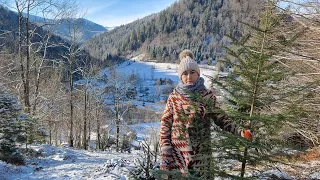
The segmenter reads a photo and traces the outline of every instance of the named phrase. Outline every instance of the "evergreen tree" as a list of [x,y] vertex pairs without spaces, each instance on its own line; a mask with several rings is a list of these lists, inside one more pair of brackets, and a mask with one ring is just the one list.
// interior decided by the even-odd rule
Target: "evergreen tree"
[[19,140],[23,140],[21,137],[20,122],[21,118],[19,118],[21,107],[18,102],[17,98],[16,98],[8,93],[3,89],[1,87],[0,92],[0,160],[7,161],[5,162],[9,162],[11,161],[11,157],[13,156],[16,149],[16,142],[19,142]]
[[212,164],[211,171],[216,175],[238,178],[238,176],[231,175],[221,170],[224,160],[229,159],[237,160],[242,163],[240,176],[244,178],[246,164],[262,163],[266,163],[271,161],[270,157],[272,152],[280,148],[282,143],[278,135],[287,122],[295,119],[289,107],[281,107],[282,111],[275,111],[271,109],[277,108],[277,102],[284,101],[295,92],[295,88],[288,89],[286,86],[286,78],[290,76],[290,71],[284,67],[274,59],[274,55],[278,54],[283,48],[291,45],[295,38],[289,39],[284,44],[277,40],[280,34],[278,30],[283,17],[276,13],[275,5],[273,1],[268,1],[264,11],[261,15],[259,26],[254,26],[247,24],[252,30],[252,35],[243,36],[240,40],[231,36],[233,47],[225,47],[227,54],[225,61],[227,67],[234,67],[224,80],[213,81],[223,89],[227,106],[226,115],[242,128],[251,130],[254,135],[252,141],[223,132],[219,133],[222,136],[213,142],[214,151],[220,152]]
[[46,142],[45,141],[46,132],[43,127],[41,127],[39,123],[39,119],[35,117],[29,116],[25,114],[23,114],[19,117],[21,117],[20,124],[22,133],[24,137],[26,146],[25,145],[26,149],[28,148],[28,144],[31,144],[37,142],[42,143]]

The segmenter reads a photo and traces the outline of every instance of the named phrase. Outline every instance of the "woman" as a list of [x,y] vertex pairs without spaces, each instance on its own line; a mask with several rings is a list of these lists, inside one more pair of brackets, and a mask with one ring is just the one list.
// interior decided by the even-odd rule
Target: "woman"
[[189,175],[203,176],[208,177],[209,166],[211,154],[210,139],[210,132],[211,120],[222,129],[239,135],[241,131],[233,125],[229,119],[217,112],[216,99],[212,91],[207,89],[204,85],[204,79],[200,75],[200,69],[194,58],[193,53],[189,50],[184,50],[179,55],[180,62],[178,70],[180,81],[178,85],[170,95],[167,102],[161,121],[160,136],[160,154],[161,156],[160,169],[170,171],[169,174],[179,174],[183,176]]

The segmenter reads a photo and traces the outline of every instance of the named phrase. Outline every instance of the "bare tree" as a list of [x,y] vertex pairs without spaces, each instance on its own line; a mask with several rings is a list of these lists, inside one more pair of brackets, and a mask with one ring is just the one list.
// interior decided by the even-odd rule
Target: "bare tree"
[[[54,0],[50,1],[42,0],[6,0],[4,4],[16,10],[18,15],[18,54],[21,78],[23,90],[23,98],[26,112],[34,114],[35,116],[39,91],[41,73],[43,69],[44,61],[50,61],[47,56],[47,51],[49,48],[57,46],[59,44],[52,44],[51,38],[52,36],[49,26],[58,23],[60,20],[68,15],[72,9],[74,1],[60,0]],[[31,20],[31,13],[43,18],[43,21],[39,22],[35,22]],[[33,103],[31,94],[34,94],[34,101]],[[33,86],[35,90],[31,90]],[[10,5],[14,4],[14,6]],[[30,73],[34,72],[34,74]]]
[[67,64],[68,70],[68,78],[69,88],[68,86],[69,94],[70,115],[69,124],[69,146],[72,147],[74,146],[74,78],[73,78],[75,74],[76,73],[80,74],[81,70],[81,66],[79,64],[81,61],[83,50],[81,46],[80,46],[82,39],[82,35],[80,31],[81,24],[78,23],[80,22],[74,21],[75,18],[79,18],[84,16],[78,11],[79,9],[77,5],[78,4],[74,4],[72,9],[74,13],[69,15],[71,16],[66,19],[65,18],[65,23],[67,23],[68,27],[68,37],[69,42],[68,44],[64,44],[63,46],[67,51],[67,53],[63,55],[63,58],[67,61],[68,65]]
[[[47,54],[48,49],[58,47],[61,45],[49,40],[52,38],[55,25],[60,23],[64,18],[70,14],[70,7],[72,7],[74,2],[68,1],[62,1],[52,2],[45,4],[41,8],[41,14],[45,22],[35,22],[42,28],[44,28],[46,33],[42,35],[43,34],[36,33],[36,27],[31,31],[33,36],[37,36],[40,41],[31,44],[32,54],[33,59],[32,63],[34,67],[34,78],[35,83],[34,98],[32,112],[35,116],[39,96],[40,80],[41,74],[42,76],[42,71],[44,67],[45,61],[57,61],[54,59],[48,59]],[[46,12],[50,9],[50,13]],[[49,20],[47,16],[51,17]]]
[[[288,101],[295,104],[292,110],[296,108],[305,110],[305,114],[296,114],[300,117],[298,123],[289,125],[300,128],[295,128],[295,132],[307,140],[309,145],[313,146],[320,145],[320,129],[319,131],[320,123],[319,117],[320,99],[320,88],[319,90],[320,82],[320,47],[320,0],[308,0],[304,1],[292,0],[279,0],[280,3],[278,7],[287,17],[288,23],[281,30],[283,35],[278,38],[279,41],[283,43],[290,43],[287,39],[295,33],[300,35],[295,38],[295,45],[290,48],[285,49],[282,53],[275,56],[275,60],[284,66],[291,69],[295,72],[288,81],[289,85],[301,88],[299,95],[297,93],[294,98],[293,98]],[[278,111],[282,108],[275,108],[274,111]],[[286,7],[283,6],[284,3]]]
[[117,65],[113,65],[109,67],[109,74],[105,76],[104,80],[106,83],[104,91],[105,91],[105,98],[109,100],[109,106],[115,116],[116,136],[116,145],[117,151],[119,151],[119,147],[120,129],[121,124],[125,124],[123,117],[130,107],[131,105],[131,99],[127,97],[127,94],[130,90],[135,84],[136,82],[133,80],[129,81],[128,77],[127,76],[116,71],[114,66],[116,66]]
[[91,139],[87,137],[90,135],[90,120],[88,117],[91,113],[92,106],[91,108],[90,102],[91,102],[89,98],[93,96],[89,94],[95,91],[94,89],[95,87],[93,86],[95,77],[94,79],[95,69],[93,63],[87,58],[86,58],[82,61],[83,67],[84,68],[80,68],[81,73],[83,78],[81,82],[77,84],[77,90],[81,92],[82,95],[83,93],[83,104],[84,102],[83,111],[83,128],[82,143],[82,147],[85,149],[89,148],[88,147],[88,140],[90,140]]

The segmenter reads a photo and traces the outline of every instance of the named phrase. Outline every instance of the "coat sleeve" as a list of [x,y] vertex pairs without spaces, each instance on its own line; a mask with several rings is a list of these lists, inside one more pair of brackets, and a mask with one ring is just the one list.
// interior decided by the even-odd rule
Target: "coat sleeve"
[[213,94],[212,98],[213,100],[212,104],[213,102],[212,108],[213,106],[213,113],[211,114],[211,118],[212,118],[215,124],[223,130],[237,135],[241,135],[242,128],[239,127],[241,126],[238,126],[228,117],[223,112],[216,104],[216,98]]
[[173,118],[173,110],[171,96],[169,96],[163,115],[161,120],[160,133],[160,169],[165,170],[170,170],[169,168],[170,162],[174,161],[173,160],[172,153],[172,147],[171,138]]

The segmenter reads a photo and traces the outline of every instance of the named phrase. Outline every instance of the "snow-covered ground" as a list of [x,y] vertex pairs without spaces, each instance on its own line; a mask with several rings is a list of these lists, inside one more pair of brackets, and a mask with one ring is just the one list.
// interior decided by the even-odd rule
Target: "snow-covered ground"
[[134,130],[137,134],[137,140],[144,140],[150,138],[151,133],[158,132],[159,132],[160,126],[160,121],[156,122],[154,122],[144,123],[134,124],[130,125],[130,128]]
[[46,145],[39,146],[33,146],[34,149],[41,153],[41,157],[37,158],[32,158],[27,160],[27,165],[23,166],[16,166],[0,161],[0,180],[32,180],[41,179],[52,180],[57,179],[68,180],[72,179],[76,180],[83,179],[96,179],[94,180],[119,179],[124,180],[129,179],[129,171],[136,166],[135,162],[138,157],[138,151],[133,150],[131,153],[103,152],[93,152],[68,148],[62,148]]
[[[40,156],[38,157],[27,157],[25,166],[16,166],[0,161],[0,180],[34,180],[43,179],[52,180],[56,179],[69,180],[89,179],[102,180],[125,180],[130,179],[130,170],[137,167],[137,161],[141,156],[143,152],[139,150],[135,150],[132,148],[131,153],[126,152],[120,153],[114,151],[91,151],[65,147],[56,147],[48,145],[41,145],[37,146],[33,145],[32,148],[38,153],[32,153]],[[140,141],[144,141],[150,138],[150,131],[156,132],[159,131],[160,126],[160,122],[151,122],[149,123],[142,123],[130,125],[130,126],[137,134],[137,141],[133,141],[134,145],[138,146]]]
[[[177,72],[178,64],[168,63],[158,63],[154,62],[140,61],[136,58],[132,58],[131,60],[128,60],[121,64],[120,64],[116,67],[116,71],[119,72],[126,74],[134,73],[138,73],[138,75],[144,79],[149,79],[151,78],[156,79],[163,78],[161,79],[167,78],[171,79],[173,82],[178,83],[179,81],[178,73]],[[204,78],[205,80],[205,84],[207,88],[210,88],[211,83],[208,77],[206,76],[213,76],[215,72],[214,69],[216,68],[213,66],[199,65],[200,67],[200,76]],[[106,70],[101,72],[101,75],[106,73],[107,69],[104,69]]]
[[[115,180],[126,180],[130,179],[130,171],[137,167],[137,160],[142,152],[138,150],[134,150],[130,153],[122,153],[103,151],[89,151],[63,147],[56,147],[47,145],[34,146],[31,147],[41,156],[37,157],[26,159],[26,165],[22,166],[18,166],[7,164],[0,160],[0,180],[38,180],[42,179],[51,180]],[[248,167],[247,174],[252,175],[252,172],[258,173],[261,180],[271,179],[267,175],[273,175],[281,179],[320,179],[320,160],[314,159],[307,162],[299,161],[294,163],[282,164],[274,164],[272,168],[264,171],[262,167]],[[240,167],[240,163],[230,163],[230,166],[235,166],[232,168],[237,169]],[[234,174],[239,174],[239,170],[234,170]],[[232,172],[228,169],[228,173]],[[222,178],[214,178],[218,180]]]
[[[0,161],[0,180],[38,180],[42,179],[55,180],[55,179],[62,180],[126,180],[130,179],[130,171],[136,169],[138,166],[138,159],[141,159],[143,152],[140,150],[131,149],[131,153],[126,152],[120,153],[113,151],[94,151],[63,147],[56,147],[48,145],[33,145],[31,148],[35,150],[32,156],[28,156],[26,159],[26,165],[22,166],[16,166]],[[320,149],[316,149],[309,153],[312,159],[304,159],[296,160],[290,163],[284,164],[278,163],[263,167],[247,166],[248,169],[245,175],[257,175],[262,179],[271,179],[266,177],[271,174],[279,178],[290,179],[320,179],[320,160],[316,158],[320,156]],[[160,122],[152,122],[148,123],[142,123],[130,125],[130,128],[136,131],[137,135],[137,142],[152,138],[150,131],[158,131],[160,126]],[[232,161],[223,164],[229,174],[238,175],[241,164],[240,162]],[[307,154],[302,157],[309,157]],[[222,178],[214,178],[218,179]]]

